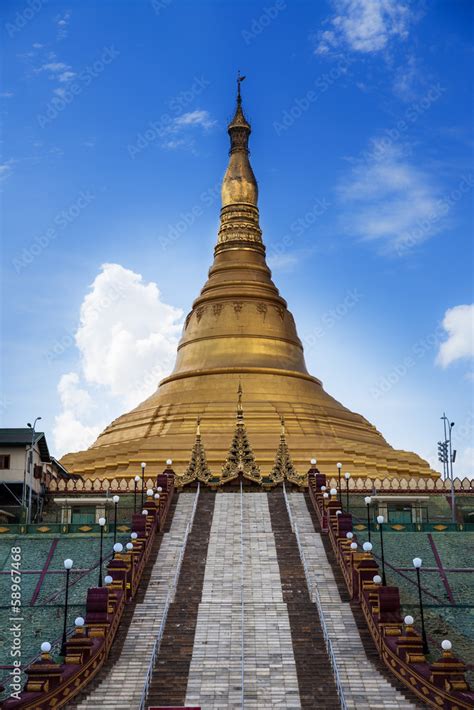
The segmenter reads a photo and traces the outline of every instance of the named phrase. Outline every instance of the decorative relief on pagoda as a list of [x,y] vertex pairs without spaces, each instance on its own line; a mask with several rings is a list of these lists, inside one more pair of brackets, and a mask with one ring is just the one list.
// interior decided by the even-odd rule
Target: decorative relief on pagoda
[[243,306],[243,303],[240,301],[238,301],[233,303],[234,312],[235,312],[237,316],[238,318],[238,316],[242,310]]
[[258,303],[257,306],[257,311],[261,314],[263,315],[264,322],[267,314],[267,305],[264,303]]
[[206,307],[204,306],[199,306],[196,310],[196,316],[198,323],[199,323],[206,309]]
[[282,321],[284,320],[285,313],[285,309],[283,307],[274,305],[274,307],[279,316]]
[[224,307],[224,305],[220,303],[218,303],[213,305],[213,315],[216,317],[218,317],[221,313]]

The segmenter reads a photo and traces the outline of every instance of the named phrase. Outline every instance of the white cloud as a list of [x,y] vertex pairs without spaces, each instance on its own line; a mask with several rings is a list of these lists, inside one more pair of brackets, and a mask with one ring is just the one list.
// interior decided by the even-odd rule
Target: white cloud
[[68,33],[68,28],[71,16],[71,11],[68,10],[60,15],[56,16],[55,20],[57,29],[57,40],[61,41],[67,37]]
[[14,95],[14,93],[10,91],[5,91],[0,93],[0,98],[12,98]]
[[439,198],[437,188],[432,184],[432,180],[421,170],[410,163],[400,148],[392,144],[374,139],[371,143],[371,149],[362,159],[355,161],[350,176],[339,186],[339,197],[341,202],[347,209],[343,216],[347,231],[363,240],[376,241],[382,246],[382,251],[397,253],[402,256],[409,249],[426,240],[441,228],[441,219],[449,211],[445,201]]
[[11,174],[13,165],[15,161],[11,159],[4,162],[5,163],[0,163],[0,182],[2,182],[8,178]]
[[199,126],[205,129],[209,129],[216,125],[217,121],[210,118],[210,113],[206,110],[195,110],[182,114],[174,119],[174,127],[179,128],[185,126]]
[[[436,361],[440,365],[445,368],[458,360],[474,358],[474,304],[460,305],[447,310],[443,319],[442,325],[448,336],[447,340],[440,345]],[[468,373],[469,379],[472,373]]]
[[[171,371],[175,359],[177,343],[182,327],[182,311],[163,302],[157,285],[152,282],[144,284],[142,276],[117,264],[104,264],[81,305],[79,326],[75,334],[75,341],[80,353],[80,370],[63,375],[58,386],[62,410],[56,421],[54,434],[59,454],[89,446],[105,424],[99,419],[106,410],[112,418],[135,406],[155,391],[159,381]],[[77,442],[71,441],[64,427],[72,423],[78,438]]]
[[333,0],[335,14],[327,20],[331,29],[321,32],[318,37],[318,43],[315,51],[319,54],[327,54],[334,51],[349,50],[365,54],[378,52],[387,48],[389,42],[393,39],[407,39],[409,27],[414,18],[407,4],[394,0]]

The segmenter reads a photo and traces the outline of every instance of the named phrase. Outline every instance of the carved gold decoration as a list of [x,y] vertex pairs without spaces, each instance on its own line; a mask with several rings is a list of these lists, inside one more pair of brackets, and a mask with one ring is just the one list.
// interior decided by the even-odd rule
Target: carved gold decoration
[[238,393],[237,419],[233,438],[226,461],[222,468],[221,479],[221,485],[236,478],[241,474],[246,479],[259,483],[261,482],[261,473],[255,461],[254,455],[247,437],[243,414],[242,399],[242,388],[239,382]]
[[198,416],[196,431],[196,436],[193,448],[192,450],[190,462],[183,476],[181,476],[177,479],[177,483],[180,487],[197,480],[207,484],[212,477],[212,474],[207,464],[205,450],[201,439],[200,426],[200,419]]

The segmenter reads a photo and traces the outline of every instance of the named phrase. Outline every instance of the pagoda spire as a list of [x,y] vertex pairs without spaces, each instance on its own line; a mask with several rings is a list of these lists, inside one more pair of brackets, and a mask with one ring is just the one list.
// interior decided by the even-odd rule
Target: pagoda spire
[[222,200],[221,221],[216,249],[216,254],[223,249],[241,247],[251,247],[264,252],[257,205],[258,201],[258,185],[250,163],[248,145],[251,127],[244,114],[242,106],[241,83],[247,77],[241,76],[239,71],[237,78],[237,97],[235,113],[228,126],[228,132],[230,139],[229,163],[222,183],[221,196]]
[[208,466],[204,446],[201,439],[200,424],[200,416],[197,419],[195,441],[193,447],[189,464],[183,476],[179,478],[180,487],[192,482],[196,479],[207,484],[212,477],[212,474]]
[[254,455],[248,439],[244,419],[244,415],[242,403],[242,387],[239,381],[238,394],[238,398],[235,430],[226,461],[222,468],[221,483],[223,484],[238,477],[240,475],[249,480],[260,483],[262,479],[259,468],[256,463]]
[[286,480],[300,486],[305,485],[306,480],[305,476],[297,472],[293,464],[286,439],[285,421],[283,415],[280,418],[280,442],[277,451],[273,468],[270,475],[273,483],[280,483]]

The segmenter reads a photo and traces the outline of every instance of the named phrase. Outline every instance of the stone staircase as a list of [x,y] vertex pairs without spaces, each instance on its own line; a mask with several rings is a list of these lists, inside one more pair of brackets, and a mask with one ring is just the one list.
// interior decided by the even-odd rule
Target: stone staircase
[[191,515],[195,494],[188,493],[179,496],[173,512],[170,527],[153,543],[157,551],[156,559],[150,558],[145,574],[144,582],[133,605],[126,609],[124,623],[121,624],[108,660],[97,676],[68,707],[92,710],[136,710],[139,706],[154,642],[162,619],[169,586],[175,574],[187,524]]
[[321,535],[315,528],[303,493],[289,493],[288,498],[293,517],[296,522],[309,573],[311,589],[318,590],[325,619],[336,660],[337,666],[347,708],[382,709],[416,708],[421,706],[410,699],[402,691],[380,667],[367,655],[364,642],[361,638],[355,618],[347,597],[341,596]]
[[147,706],[171,705],[176,706],[184,705],[189,671],[193,649],[199,605],[201,598],[210,532],[216,497],[215,493],[205,488],[201,488],[193,525],[187,544],[174,601],[169,610],[164,634],[148,695]]
[[189,674],[185,705],[200,706],[205,710],[273,708],[301,708],[288,611],[282,595],[281,580],[266,493],[243,493],[243,523],[241,528],[241,500],[240,493],[217,493],[209,543],[202,596],[198,616],[193,653]]
[[303,566],[301,562],[295,535],[292,531],[282,491],[280,487],[267,495],[273,532],[275,540],[283,594],[283,599],[286,603],[290,622],[292,642],[298,680],[300,701],[303,710],[313,710],[318,707],[327,710],[337,710],[340,705],[330,661],[327,653],[317,609],[309,596]]

